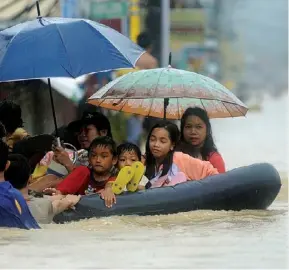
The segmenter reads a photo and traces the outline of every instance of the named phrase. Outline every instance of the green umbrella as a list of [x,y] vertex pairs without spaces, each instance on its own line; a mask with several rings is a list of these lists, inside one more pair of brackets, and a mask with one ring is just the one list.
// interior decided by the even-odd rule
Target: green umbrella
[[175,69],[170,67],[136,71],[129,73],[115,79],[100,89],[88,99],[88,103],[108,109],[147,116],[172,119],[180,119],[186,108],[195,106],[200,107],[206,110],[210,118],[219,118],[245,116],[248,110],[247,106],[243,103],[229,90],[219,83],[212,79],[196,73],[183,70]]

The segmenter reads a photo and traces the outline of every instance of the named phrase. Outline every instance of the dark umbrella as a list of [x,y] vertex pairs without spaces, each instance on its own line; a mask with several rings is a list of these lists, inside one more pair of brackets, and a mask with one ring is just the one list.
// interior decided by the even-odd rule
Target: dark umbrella
[[[104,25],[88,20],[82,19],[60,18],[53,18],[41,17],[40,13],[39,2],[36,1],[38,15],[37,19],[25,22],[6,29],[0,32],[0,81],[11,81],[57,77],[71,77],[75,78],[85,74],[115,69],[128,68],[134,67],[138,59],[144,52],[142,49],[120,33]],[[50,79],[48,79],[48,84],[55,128],[57,131],[57,124]]]

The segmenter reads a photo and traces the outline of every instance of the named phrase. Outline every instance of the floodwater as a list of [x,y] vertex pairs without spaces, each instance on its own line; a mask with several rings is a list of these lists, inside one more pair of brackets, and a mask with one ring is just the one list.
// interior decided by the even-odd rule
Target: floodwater
[[189,269],[196,268],[230,269],[237,268],[256,269],[281,268],[286,269],[288,265],[286,256],[288,247],[287,240],[287,201],[288,197],[287,172],[286,131],[287,121],[287,96],[277,100],[265,99],[263,105],[263,111],[249,114],[246,118],[214,120],[213,125],[216,142],[226,160],[228,168],[264,161],[272,163],[287,178],[283,178],[283,187],[278,197],[268,210],[262,211],[243,211],[239,212],[211,211],[197,211],[164,216],[144,217],[118,217],[94,219],[63,225],[54,224],[45,226],[43,230],[33,231],[7,230],[0,230],[0,268],[88,268],[92,269],[99,268],[185,268]]

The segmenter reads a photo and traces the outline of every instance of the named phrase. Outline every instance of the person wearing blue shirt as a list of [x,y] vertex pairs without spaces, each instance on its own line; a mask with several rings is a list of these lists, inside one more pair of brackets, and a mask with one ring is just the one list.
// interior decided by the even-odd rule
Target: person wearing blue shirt
[[13,188],[11,184],[7,180],[6,182],[4,176],[4,172],[9,166],[8,155],[9,151],[8,146],[0,139],[0,227],[5,227],[25,229],[39,229],[39,226],[32,215],[24,198],[21,193],[17,189]]

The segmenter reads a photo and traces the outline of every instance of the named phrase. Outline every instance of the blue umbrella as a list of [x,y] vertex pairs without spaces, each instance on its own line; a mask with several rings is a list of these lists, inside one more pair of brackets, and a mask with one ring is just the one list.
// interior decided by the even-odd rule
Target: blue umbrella
[[[125,36],[109,27],[86,19],[54,18],[40,17],[39,1],[36,1],[38,14],[37,19],[25,22],[6,29],[0,32],[0,82],[43,78],[60,77],[71,77],[75,78],[85,74],[109,70],[134,67],[137,61],[144,51]],[[57,127],[50,81],[48,78],[48,83],[52,105],[53,115],[56,131]]]

